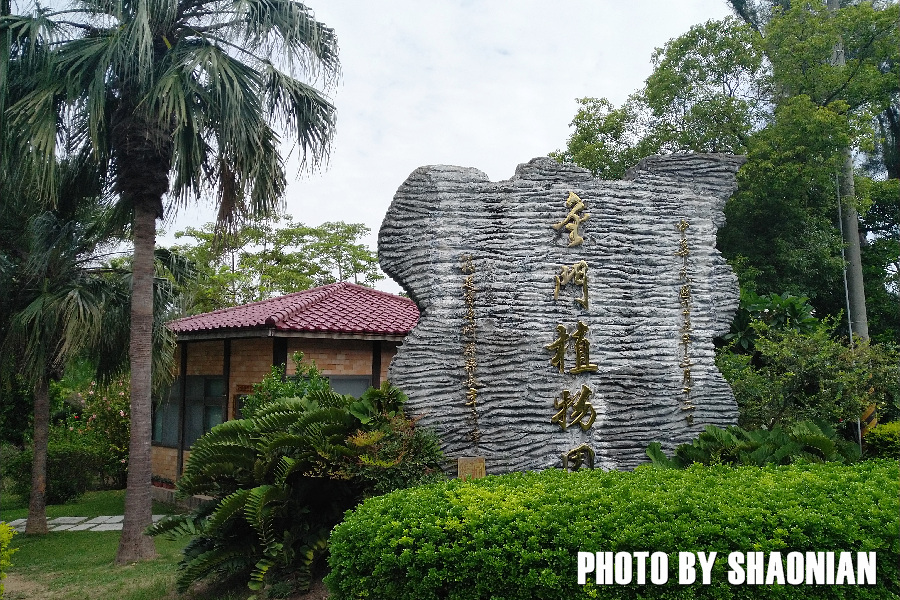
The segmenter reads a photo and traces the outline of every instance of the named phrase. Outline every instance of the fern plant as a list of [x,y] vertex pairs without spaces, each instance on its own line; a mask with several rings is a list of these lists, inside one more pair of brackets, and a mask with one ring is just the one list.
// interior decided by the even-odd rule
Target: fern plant
[[213,574],[246,576],[249,588],[258,592],[274,581],[290,580],[295,588],[308,589],[316,562],[324,555],[330,530],[362,497],[415,484],[439,476],[440,453],[436,438],[418,429],[402,413],[403,393],[388,384],[364,396],[365,403],[329,390],[314,390],[302,398],[277,398],[259,406],[251,418],[225,422],[195,442],[185,471],[178,483],[177,496],[206,495],[215,499],[188,515],[178,515],[159,522],[148,530],[151,535],[192,536],[179,567],[177,587],[183,592],[194,582]]
[[771,429],[747,430],[734,426],[723,429],[710,425],[691,442],[677,446],[671,459],[664,454],[659,442],[652,442],[645,452],[655,467],[681,469],[696,463],[707,465],[723,464],[734,466],[752,465],[757,466],[790,464],[801,460],[814,463],[833,462],[849,463],[859,459],[860,455],[858,446],[841,438],[834,429],[826,424],[803,420],[788,427],[776,426]]

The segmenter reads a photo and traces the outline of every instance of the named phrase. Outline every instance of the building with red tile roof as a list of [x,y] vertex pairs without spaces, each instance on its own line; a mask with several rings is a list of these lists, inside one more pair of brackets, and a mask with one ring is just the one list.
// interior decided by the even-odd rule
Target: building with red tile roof
[[177,319],[169,323],[169,328],[175,332],[181,340],[228,336],[233,337],[241,333],[258,334],[275,337],[299,334],[305,337],[315,337],[324,333],[335,334],[339,337],[372,336],[383,339],[394,338],[399,342],[415,325],[420,314],[413,300],[351,283],[340,282],[257,302]]
[[272,365],[285,365],[288,375],[295,373],[295,366],[289,358],[296,352],[302,352],[304,364],[313,362],[338,392],[359,395],[370,386],[379,386],[400,343],[418,322],[419,312],[413,300],[351,283],[340,282],[257,302],[177,319],[167,324],[177,337],[177,376],[169,396],[155,405],[153,428],[153,474],[174,480],[180,475],[191,445],[203,433],[223,421],[239,417],[243,397],[270,372]]

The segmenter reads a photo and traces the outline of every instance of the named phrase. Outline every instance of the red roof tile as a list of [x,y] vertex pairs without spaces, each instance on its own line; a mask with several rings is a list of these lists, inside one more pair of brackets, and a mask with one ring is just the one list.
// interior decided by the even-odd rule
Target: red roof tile
[[410,299],[350,283],[340,282],[267,300],[177,319],[167,324],[177,335],[221,330],[272,329],[279,331],[393,335],[406,335],[415,325],[420,314],[414,302]]

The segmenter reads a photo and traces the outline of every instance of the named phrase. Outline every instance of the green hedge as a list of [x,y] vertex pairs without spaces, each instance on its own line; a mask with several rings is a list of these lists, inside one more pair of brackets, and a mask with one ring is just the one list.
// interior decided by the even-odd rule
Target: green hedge
[[900,459],[900,422],[891,422],[878,425],[866,433],[864,439],[866,456],[869,457]]
[[[46,505],[63,504],[79,497],[94,487],[98,480],[103,463],[103,454],[102,449],[64,440],[53,440],[48,443]],[[29,447],[3,466],[5,474],[12,479],[11,492],[17,495],[27,502],[30,496],[33,453]]]
[[[715,599],[762,598],[900,598],[898,522],[898,463],[890,461],[868,461],[854,465],[808,464],[774,467],[693,467],[684,471],[641,468],[631,473],[602,471],[518,473],[470,482],[455,481],[396,492],[369,500],[347,515],[331,536],[330,575],[325,579],[335,600],[355,598],[414,599],[622,598]],[[877,551],[877,586],[774,585],[734,586],[728,583],[727,554],[732,551],[795,551]],[[669,582],[664,585],[596,585],[591,574],[586,585],[577,584],[577,552],[660,551],[669,553]],[[678,551],[718,551],[710,585],[678,585]]]
[[17,550],[9,547],[15,532],[7,523],[0,521],[0,598],[2,598],[4,589],[3,580],[7,576],[6,571],[11,565],[11,557]]

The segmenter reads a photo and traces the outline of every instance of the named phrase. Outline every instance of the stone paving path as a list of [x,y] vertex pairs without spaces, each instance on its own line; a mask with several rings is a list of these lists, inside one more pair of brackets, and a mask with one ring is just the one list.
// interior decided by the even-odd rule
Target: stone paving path
[[[123,515],[115,516],[100,516],[92,518],[84,517],[59,517],[48,520],[48,527],[51,532],[63,531],[118,531],[122,530]],[[17,532],[24,532],[27,519],[21,518],[9,522],[9,525],[14,528]],[[154,523],[162,519],[166,515],[152,515]]]

